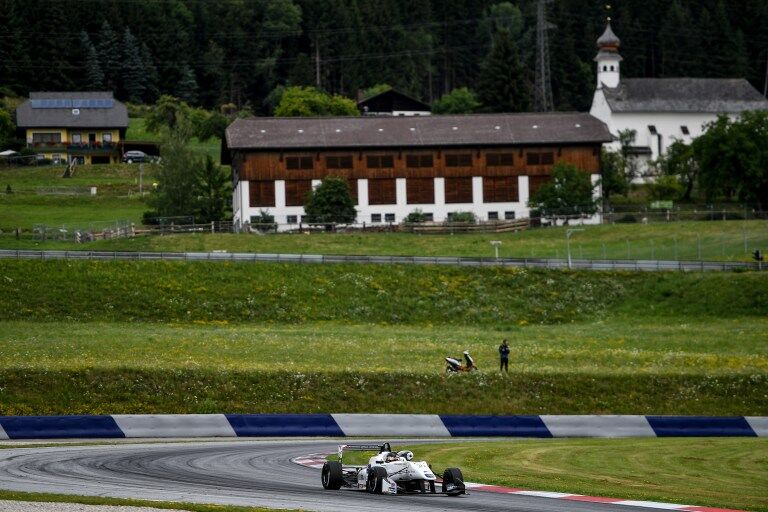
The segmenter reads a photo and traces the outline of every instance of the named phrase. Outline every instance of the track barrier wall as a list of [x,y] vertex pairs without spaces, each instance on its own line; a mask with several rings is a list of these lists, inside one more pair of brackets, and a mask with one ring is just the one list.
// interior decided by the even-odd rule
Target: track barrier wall
[[629,437],[768,437],[768,417],[639,416],[627,415],[584,416],[580,415],[501,416],[364,414],[192,414],[184,415],[10,416],[0,416],[0,439],[106,438],[207,437],[278,437],[301,436],[311,437],[380,436],[435,437],[533,437],[537,438],[588,437],[614,438]]

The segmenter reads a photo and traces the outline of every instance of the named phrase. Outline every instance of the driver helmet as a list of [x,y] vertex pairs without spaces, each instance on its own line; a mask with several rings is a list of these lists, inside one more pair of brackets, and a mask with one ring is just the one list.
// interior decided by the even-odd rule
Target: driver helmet
[[389,452],[386,456],[385,461],[388,462],[393,462],[397,460],[398,458],[398,454],[393,452]]

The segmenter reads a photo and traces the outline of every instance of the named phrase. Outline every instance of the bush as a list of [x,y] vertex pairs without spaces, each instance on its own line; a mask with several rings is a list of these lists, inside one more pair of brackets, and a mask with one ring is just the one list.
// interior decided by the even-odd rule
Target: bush
[[453,212],[449,213],[448,218],[448,222],[460,223],[464,223],[475,224],[477,220],[475,214],[469,211],[464,212]]
[[408,214],[408,216],[402,221],[405,223],[420,223],[425,222],[426,218],[423,212],[419,209],[415,209],[415,210]]

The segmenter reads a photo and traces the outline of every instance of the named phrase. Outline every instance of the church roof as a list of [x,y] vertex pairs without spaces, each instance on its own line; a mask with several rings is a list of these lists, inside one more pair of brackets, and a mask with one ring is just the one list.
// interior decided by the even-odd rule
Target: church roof
[[768,110],[768,102],[746,79],[667,78],[663,79],[638,78],[634,79],[623,79],[617,88],[602,87],[606,98],[612,112],[691,112],[714,113],[731,113],[752,110]]
[[620,40],[613,31],[609,21],[604,32],[598,39],[597,44],[598,47],[609,46],[616,46],[616,47],[620,45]]

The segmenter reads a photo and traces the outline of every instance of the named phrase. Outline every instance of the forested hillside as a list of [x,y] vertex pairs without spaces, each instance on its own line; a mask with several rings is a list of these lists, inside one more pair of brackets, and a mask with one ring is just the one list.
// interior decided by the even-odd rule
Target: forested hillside
[[[153,103],[161,93],[173,94],[192,103],[210,107],[225,103],[248,104],[256,112],[271,112],[270,94],[279,85],[315,85],[318,77],[323,90],[353,96],[357,90],[385,82],[429,102],[463,85],[473,89],[496,36],[505,30],[519,49],[523,73],[520,82],[533,83],[536,0],[521,0],[505,5],[493,0],[0,0],[0,84],[9,92],[25,94],[32,90],[114,89],[120,99]],[[551,63],[555,104],[558,109],[588,109],[594,85],[595,40],[604,28],[606,16],[612,15],[615,32],[622,38],[623,76],[664,76],[746,77],[762,91],[768,48],[768,1],[758,0],[616,0],[609,14],[602,0],[556,0],[549,6]]]

